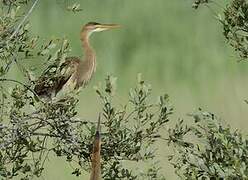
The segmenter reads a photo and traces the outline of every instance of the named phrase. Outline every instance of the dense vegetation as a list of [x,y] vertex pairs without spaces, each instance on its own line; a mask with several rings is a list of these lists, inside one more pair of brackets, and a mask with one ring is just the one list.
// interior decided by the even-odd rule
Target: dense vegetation
[[[70,43],[64,38],[54,40],[47,38],[45,42],[38,37],[31,34],[29,28],[33,25],[27,22],[38,1],[20,0],[2,0],[1,5],[0,38],[0,86],[1,90],[0,129],[0,174],[2,178],[10,179],[16,177],[20,179],[31,179],[42,175],[49,156],[62,157],[72,168],[72,174],[79,176],[82,172],[89,171],[89,164],[92,147],[92,139],[95,132],[95,124],[97,117],[90,119],[79,118],[77,107],[80,99],[77,94],[72,94],[57,101],[44,101],[37,96],[33,90],[36,78],[49,69],[55,73],[61,63],[70,52]],[[107,76],[104,85],[95,86],[95,91],[101,106],[100,116],[102,123],[103,142],[102,147],[102,157],[103,179],[166,179],[161,173],[162,168],[158,162],[156,144],[166,142],[176,152],[168,157],[175,170],[177,175],[183,179],[247,179],[248,173],[248,140],[238,130],[234,131],[213,114],[200,110],[190,115],[194,121],[180,120],[173,125],[169,124],[173,110],[168,100],[168,95],[159,96],[156,102],[151,97],[151,88],[139,74],[136,86],[129,91],[129,99],[127,103],[119,104],[116,99],[117,93],[115,89],[116,79],[111,76]],[[223,18],[219,19],[223,26],[224,34],[228,41],[243,59],[247,57],[246,24],[248,7],[246,1],[234,0],[225,10]],[[34,61],[40,59],[44,62],[42,70],[38,69],[33,69],[25,65],[30,59]],[[79,4],[68,4],[66,9],[72,13],[76,13],[81,10]],[[11,72],[17,66],[22,78],[14,79],[10,77]],[[208,4],[208,1],[195,1],[194,8],[202,4]],[[136,165],[143,165],[145,170],[135,171]],[[25,10],[27,6],[31,7],[29,11]],[[238,33],[241,28],[242,33]]]

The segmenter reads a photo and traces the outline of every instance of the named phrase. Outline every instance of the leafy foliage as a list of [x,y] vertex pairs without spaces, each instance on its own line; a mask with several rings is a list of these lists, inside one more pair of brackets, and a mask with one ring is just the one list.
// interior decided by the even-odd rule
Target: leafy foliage
[[[231,0],[233,1],[227,3],[226,7],[223,7],[218,4],[219,10],[218,14],[214,12],[218,20],[222,25],[223,30],[223,34],[228,43],[233,47],[236,52],[237,52],[241,59],[245,59],[248,58],[248,25],[247,27],[248,21],[248,2],[245,0]],[[192,6],[196,9],[201,5],[205,4],[210,4],[211,2],[217,4],[217,1],[199,0],[195,0]]]
[[[0,56],[1,60],[0,65],[0,76],[2,76],[6,74],[9,70],[12,64],[13,64],[17,61],[22,59],[31,56],[30,51],[32,51],[35,39],[33,39],[29,38],[27,33],[29,28],[28,24],[23,24],[19,29],[18,33],[15,33],[15,29],[14,29],[16,22],[19,18],[20,10],[21,8],[20,3],[23,3],[23,1],[18,2],[14,0],[12,4],[8,1],[3,1],[3,5],[1,9],[0,33]],[[19,56],[17,56],[17,53],[19,53]]]
[[237,51],[242,59],[244,59],[248,57],[248,10],[248,2],[245,0],[236,0],[231,2],[224,11],[224,20],[220,19],[223,25],[223,29],[224,31],[223,33],[225,37],[228,41],[231,46]]
[[169,158],[177,173],[182,179],[248,179],[248,139],[242,136],[242,134],[237,131],[232,132],[230,128],[222,125],[217,117],[213,114],[206,112],[200,111],[190,115],[193,119],[192,125],[186,125],[192,123],[184,123],[183,119],[176,124],[175,128],[171,128],[169,131],[169,138],[168,143],[174,146],[176,153],[169,157]]
[[[80,169],[88,170],[88,162],[90,158],[92,140],[96,126],[88,121],[83,121],[77,118],[75,108],[78,101],[75,97],[67,97],[56,102],[48,102],[36,101],[32,95],[29,95],[28,90],[24,87],[16,86],[12,91],[11,95],[4,100],[13,99],[9,102],[10,108],[6,109],[8,123],[1,123],[1,137],[0,141],[2,158],[1,161],[1,176],[9,178],[17,176],[26,179],[36,176],[40,176],[44,168],[44,165],[49,154],[53,152],[58,156],[64,157],[69,163],[76,162],[79,166],[73,172],[73,174],[80,175]],[[112,104],[113,82],[110,76],[106,80],[106,87],[103,91],[97,88],[97,92],[103,103],[103,113],[104,121],[102,129],[104,133],[102,146],[103,174],[104,179],[122,178],[131,179],[139,178],[128,168],[123,167],[122,161],[133,161],[138,162],[146,160],[153,159],[155,151],[149,149],[160,136],[159,130],[168,122],[168,117],[172,112],[167,103],[167,96],[161,96],[159,102],[155,104],[147,104],[147,99],[150,94],[150,89],[143,81],[139,81],[138,85],[130,94],[131,112],[127,111],[127,105],[122,108],[118,109]]]
[[151,93],[151,89],[143,80],[139,78],[138,85],[130,91],[130,103],[131,107],[125,106],[121,108],[117,108],[113,103],[113,96],[114,92],[113,85],[114,79],[110,77],[107,77],[106,82],[106,87],[104,91],[100,91],[98,87],[96,91],[101,99],[103,104],[103,115],[105,119],[104,124],[106,133],[104,133],[102,149],[103,160],[107,162],[103,168],[107,170],[103,177],[107,179],[119,178],[136,179],[140,177],[133,176],[131,172],[124,168],[120,162],[125,161],[132,161],[137,162],[147,160],[152,160],[155,156],[155,152],[151,146],[161,137],[160,133],[160,129],[169,121],[168,116],[172,113],[172,109],[168,105],[168,95],[160,96],[159,101],[153,104],[149,104],[149,97]]
[[195,0],[192,5],[192,6],[194,9],[198,9],[200,5],[209,3],[209,0]]

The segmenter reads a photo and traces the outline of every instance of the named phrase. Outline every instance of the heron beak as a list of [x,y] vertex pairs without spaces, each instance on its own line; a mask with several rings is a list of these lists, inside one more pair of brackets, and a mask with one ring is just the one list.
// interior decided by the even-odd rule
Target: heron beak
[[116,24],[99,24],[101,25],[97,25],[95,31],[99,31],[97,32],[102,31],[113,29],[120,28],[120,25]]

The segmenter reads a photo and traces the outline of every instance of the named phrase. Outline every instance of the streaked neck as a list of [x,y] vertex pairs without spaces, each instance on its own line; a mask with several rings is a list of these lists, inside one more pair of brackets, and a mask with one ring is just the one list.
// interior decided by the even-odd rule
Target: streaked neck
[[[92,57],[96,56],[95,55],[95,53],[92,47],[91,46],[89,41],[91,33],[85,30],[82,30],[81,33],[81,38],[83,49],[84,55],[86,59],[87,57],[87,61],[88,60],[92,59]],[[94,59],[95,59],[94,57],[93,60]]]

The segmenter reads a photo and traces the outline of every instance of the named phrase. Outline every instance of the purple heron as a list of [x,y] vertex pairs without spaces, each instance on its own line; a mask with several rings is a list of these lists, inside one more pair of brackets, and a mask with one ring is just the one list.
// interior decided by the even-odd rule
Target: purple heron
[[100,153],[101,149],[101,142],[100,125],[100,117],[99,115],[98,122],[96,132],[93,143],[93,150],[91,156],[91,171],[90,180],[100,180],[101,176],[101,157]]
[[90,22],[82,27],[80,34],[80,38],[82,43],[84,54],[84,60],[80,60],[80,58],[76,57],[70,57],[66,58],[65,62],[59,67],[59,70],[55,77],[42,76],[37,80],[35,84],[34,91],[41,97],[51,98],[55,96],[60,92],[71,92],[87,85],[90,80],[96,69],[96,56],[95,52],[91,46],[89,40],[90,35],[94,32],[99,32],[120,27],[116,24],[102,24],[94,22]]

